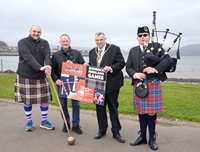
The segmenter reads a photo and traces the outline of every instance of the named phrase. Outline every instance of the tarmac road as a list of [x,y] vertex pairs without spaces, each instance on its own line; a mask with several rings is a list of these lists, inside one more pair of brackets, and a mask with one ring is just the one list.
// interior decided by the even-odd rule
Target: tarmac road
[[[26,119],[22,104],[14,104],[14,99],[4,99],[0,98],[0,152],[46,152],[103,152],[107,151],[112,152],[135,152],[148,152],[153,151],[148,147],[150,145],[130,146],[130,142],[131,142],[138,138],[139,125],[136,116],[126,116],[120,115],[120,119],[122,127],[121,134],[126,141],[125,143],[119,143],[116,139],[112,138],[112,134],[110,128],[110,122],[107,132],[106,136],[98,140],[94,139],[94,137],[98,131],[98,127],[97,122],[96,115],[94,111],[87,111],[81,110],[81,123],[80,123],[83,134],[79,135],[72,131],[70,131],[71,135],[75,138],[76,141],[74,145],[68,145],[67,140],[68,134],[62,132],[62,124],[63,122],[60,114],[59,107],[53,106],[50,107],[48,115],[48,120],[55,126],[55,130],[49,130],[43,129],[39,127],[41,120],[41,114],[40,110],[39,105],[33,107],[32,113],[33,125],[34,130],[30,132],[25,132]],[[164,152],[200,152],[200,125],[195,123],[189,124],[183,122],[181,126],[173,123],[170,124],[161,118],[156,127],[158,134],[156,142],[159,147],[157,151]]]

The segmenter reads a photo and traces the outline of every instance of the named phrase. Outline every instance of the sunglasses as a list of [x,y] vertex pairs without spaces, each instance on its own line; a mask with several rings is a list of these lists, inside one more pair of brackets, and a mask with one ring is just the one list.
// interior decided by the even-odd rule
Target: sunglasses
[[147,34],[142,34],[138,35],[138,37],[143,37],[141,36],[145,37],[149,35]]

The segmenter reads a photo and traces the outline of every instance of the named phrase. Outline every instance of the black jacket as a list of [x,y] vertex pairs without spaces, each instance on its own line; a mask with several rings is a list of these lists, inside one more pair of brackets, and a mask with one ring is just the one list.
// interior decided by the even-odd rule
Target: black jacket
[[[130,50],[126,65],[126,71],[132,79],[132,84],[134,83],[135,79],[133,79],[133,75],[138,72],[143,72],[143,67],[142,63],[143,57],[140,47],[141,46],[138,46],[131,48],[131,50]],[[161,81],[165,81],[167,78],[166,74],[163,71],[170,65],[172,61],[171,62],[171,58],[168,54],[161,62],[154,66],[154,68],[159,72],[156,74],[147,74],[147,79],[153,78],[153,77],[157,76]],[[153,54],[156,54],[160,45],[158,43],[154,43],[154,47]],[[160,54],[163,55],[165,51],[163,48]],[[149,44],[148,47],[149,49],[151,46],[151,44]],[[146,50],[145,49],[144,55],[146,54]]]
[[[123,56],[119,47],[115,45],[112,44],[110,48],[108,50],[103,56],[100,66],[101,67],[109,66],[112,68],[113,72],[113,73],[108,72],[107,74],[106,89],[106,93],[114,92],[122,86],[123,86],[124,82],[123,74],[121,70],[124,68],[125,64],[125,62]],[[97,60],[96,62],[97,56],[95,49],[94,47],[89,53],[89,65],[93,66],[97,66]],[[109,44],[106,43],[106,46],[105,51],[109,46]]]
[[51,66],[50,52],[50,48],[48,43],[47,41],[43,39],[39,39],[38,41],[34,40],[30,35],[27,38],[21,39],[18,43],[19,61],[18,65],[17,74],[21,77],[31,79],[44,79],[46,76],[44,72],[45,71],[40,71],[40,69],[43,65],[44,67],[44,61],[46,65],[50,65]]
[[[51,73],[53,81],[55,82],[59,79],[61,78],[61,72],[62,66],[62,62],[66,62],[67,60],[66,56],[62,53],[62,50],[59,50],[59,51],[53,54],[52,59],[52,75]],[[81,54],[78,50],[71,49],[72,53],[76,60],[78,64],[84,64],[85,62]]]

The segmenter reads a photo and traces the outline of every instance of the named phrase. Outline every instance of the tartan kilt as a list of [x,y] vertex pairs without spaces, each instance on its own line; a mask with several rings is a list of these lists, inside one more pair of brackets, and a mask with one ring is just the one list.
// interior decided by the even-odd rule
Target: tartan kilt
[[149,92],[148,96],[144,98],[140,98],[136,96],[135,91],[137,84],[142,81],[141,80],[137,80],[134,82],[133,93],[133,98],[134,110],[139,112],[142,113],[147,113],[151,114],[158,113],[162,113],[163,111],[163,104],[162,91],[159,79],[156,76],[155,78],[148,80],[145,79],[144,81],[147,85],[149,90]]
[[18,102],[28,104],[34,104],[47,103],[51,101],[52,101],[52,96],[49,83],[47,78],[46,78],[39,80],[35,80],[23,78],[21,78],[18,74],[15,83],[15,102]]

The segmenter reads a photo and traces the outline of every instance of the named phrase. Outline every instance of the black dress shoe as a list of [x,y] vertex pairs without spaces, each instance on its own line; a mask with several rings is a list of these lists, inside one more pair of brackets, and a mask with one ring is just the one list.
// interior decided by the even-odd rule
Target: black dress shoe
[[72,131],[76,132],[78,134],[82,134],[82,129],[81,131],[79,124],[78,126],[74,126],[72,127]]
[[130,143],[131,146],[136,146],[142,144],[147,144],[147,139],[145,137],[144,139],[141,137],[140,137],[135,141]]
[[158,148],[157,144],[156,144],[155,140],[149,139],[149,144],[151,149],[153,150],[157,150]]
[[99,139],[106,135],[106,133],[100,132],[97,134],[96,134],[94,138],[97,139]]
[[122,143],[125,143],[125,141],[121,135],[113,135],[113,138],[118,139],[116,140]]
[[[67,133],[68,132],[65,124],[63,126],[63,130],[61,130],[65,133]],[[68,124],[68,128],[70,131],[70,124]]]

